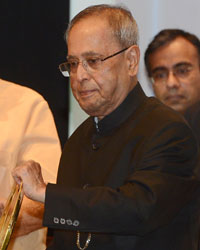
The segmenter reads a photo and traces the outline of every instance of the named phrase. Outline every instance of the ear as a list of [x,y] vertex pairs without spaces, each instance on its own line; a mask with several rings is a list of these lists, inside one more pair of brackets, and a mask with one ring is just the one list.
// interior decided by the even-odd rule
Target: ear
[[136,45],[131,46],[126,52],[127,56],[127,61],[128,71],[129,75],[133,77],[137,75],[139,66],[140,54],[140,50],[138,46]]

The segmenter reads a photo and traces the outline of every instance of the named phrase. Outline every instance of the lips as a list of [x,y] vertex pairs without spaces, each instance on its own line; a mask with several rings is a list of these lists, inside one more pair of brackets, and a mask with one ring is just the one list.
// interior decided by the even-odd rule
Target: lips
[[184,99],[184,96],[180,95],[170,95],[166,97],[165,96],[165,101],[173,103],[175,103],[179,102]]
[[97,91],[94,89],[92,90],[87,90],[79,91],[80,96],[83,97],[88,97],[92,95],[93,95],[94,91],[95,92]]

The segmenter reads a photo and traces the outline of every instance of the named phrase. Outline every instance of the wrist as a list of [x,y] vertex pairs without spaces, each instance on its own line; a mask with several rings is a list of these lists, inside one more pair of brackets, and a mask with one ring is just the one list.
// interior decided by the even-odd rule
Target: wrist
[[45,202],[46,188],[46,183],[45,185],[39,188],[36,193],[34,197],[32,198],[35,200],[39,202],[44,203]]

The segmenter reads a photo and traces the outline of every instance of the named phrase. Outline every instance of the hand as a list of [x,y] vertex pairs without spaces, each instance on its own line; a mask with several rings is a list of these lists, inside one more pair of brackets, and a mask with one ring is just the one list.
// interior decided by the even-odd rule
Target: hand
[[29,198],[36,201],[43,202],[44,204],[45,198],[46,185],[43,179],[41,171],[41,167],[38,163],[31,160],[23,162],[15,168],[12,172],[13,177],[18,184],[22,183],[23,181],[23,190],[25,195]]

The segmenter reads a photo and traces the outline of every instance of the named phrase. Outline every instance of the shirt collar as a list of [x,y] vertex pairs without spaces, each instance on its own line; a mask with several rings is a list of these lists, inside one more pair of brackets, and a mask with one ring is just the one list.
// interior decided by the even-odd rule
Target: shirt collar
[[105,134],[111,130],[117,127],[118,127],[131,115],[144,100],[146,96],[141,87],[139,83],[137,83],[137,84],[134,88],[128,95],[124,101],[111,113],[98,122],[96,117],[94,117],[94,122],[96,129],[97,133],[101,134]]

